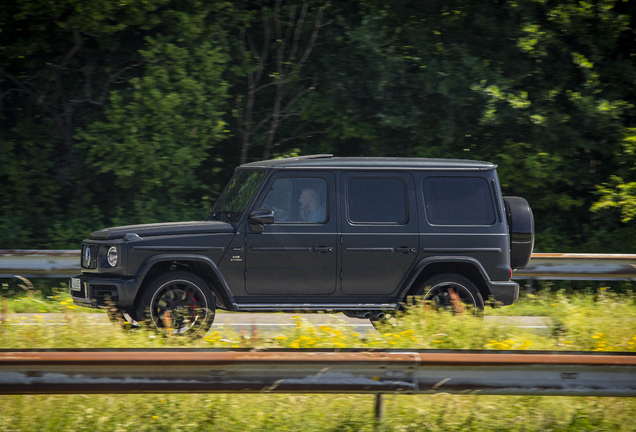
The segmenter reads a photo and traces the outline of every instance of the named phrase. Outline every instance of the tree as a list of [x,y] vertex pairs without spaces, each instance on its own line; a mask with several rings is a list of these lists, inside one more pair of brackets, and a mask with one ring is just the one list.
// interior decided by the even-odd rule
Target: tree
[[191,217],[214,189],[214,184],[200,187],[195,178],[214,172],[215,168],[202,164],[206,159],[219,160],[209,150],[223,135],[223,118],[227,87],[222,77],[229,54],[229,44],[224,32],[232,16],[231,5],[223,1],[215,2],[152,0],[121,2],[98,1],[87,4],[73,0],[58,0],[44,3],[32,0],[23,0],[16,2],[3,2],[0,8],[0,101],[3,116],[0,128],[0,180],[4,186],[0,192],[1,221],[0,247],[73,247],[92,230],[112,224]]
[[105,210],[118,217],[113,222],[160,221],[186,217],[196,217],[196,213],[202,213],[200,198],[210,193],[211,187],[199,181],[199,173],[215,144],[224,137],[225,124],[223,118],[229,87],[225,80],[226,64],[230,58],[222,15],[225,5],[196,4],[190,9],[165,11],[161,16],[162,25],[154,35],[146,37],[146,47],[138,52],[144,63],[144,74],[129,80],[127,88],[111,92],[108,105],[104,111],[104,118],[90,123],[77,135],[88,156],[88,162],[115,190]]
[[[276,0],[272,9],[267,3],[262,4],[259,11],[251,11],[239,31],[239,47],[243,57],[247,86],[245,91],[236,95],[236,113],[238,132],[241,142],[241,163],[247,162],[250,148],[258,144],[263,150],[263,159],[269,159],[273,150],[278,144],[298,138],[297,136],[288,136],[277,142],[277,134],[285,122],[294,117],[300,117],[307,108],[318,83],[317,77],[307,75],[305,67],[316,45],[320,31],[324,25],[324,13],[330,5],[330,0],[313,8],[309,3],[283,5],[282,0]],[[256,12],[260,12],[262,27],[256,23],[256,16]]]
[[[633,6],[614,1],[591,2],[569,1],[556,3],[539,1],[495,2],[446,1],[416,2],[407,0],[388,3],[373,0],[362,2],[362,20],[350,20],[345,34],[350,44],[348,56],[357,60],[342,74],[337,71],[347,66],[344,58],[332,57],[336,65],[326,73],[337,90],[321,88],[320,104],[333,112],[346,107],[346,115],[355,118],[356,130],[369,137],[360,150],[367,154],[484,159],[500,164],[499,173],[506,193],[525,196],[536,212],[539,250],[625,250],[630,247],[624,238],[636,238],[636,231],[591,214],[588,209],[596,199],[596,186],[608,180],[612,174],[625,171],[624,139],[634,120],[635,80],[633,28]],[[350,141],[333,139],[334,153],[346,151]]]
[[629,251],[636,239],[636,221],[628,221],[634,214],[636,99],[636,3],[611,0],[425,1],[414,0],[337,2],[310,0],[300,4],[278,0],[244,1],[142,0],[114,3],[102,0],[88,4],[75,0],[19,1],[0,3],[0,208],[0,247],[72,247],[91,230],[112,224],[159,221],[201,217],[237,163],[284,154],[332,153],[345,156],[401,156],[485,159],[499,164],[499,174],[505,193],[526,196],[536,213],[539,251]]

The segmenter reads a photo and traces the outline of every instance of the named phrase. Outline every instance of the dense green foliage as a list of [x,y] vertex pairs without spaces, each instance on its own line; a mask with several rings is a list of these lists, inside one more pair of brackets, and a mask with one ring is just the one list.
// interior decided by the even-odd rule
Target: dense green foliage
[[538,251],[631,252],[636,234],[636,94],[636,4],[617,0],[417,1],[262,1],[132,0],[123,2],[60,0],[51,1],[19,0],[0,4],[0,248],[75,248],[89,232],[109,225],[204,218],[234,167],[241,162],[292,154],[331,153],[338,155],[444,157],[482,159],[497,163],[505,194],[525,196],[535,211]]

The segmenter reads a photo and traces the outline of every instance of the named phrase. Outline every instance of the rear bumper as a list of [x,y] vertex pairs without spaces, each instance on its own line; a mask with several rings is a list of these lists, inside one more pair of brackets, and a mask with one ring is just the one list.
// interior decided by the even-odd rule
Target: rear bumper
[[119,308],[126,308],[131,307],[135,296],[130,293],[136,293],[140,283],[138,278],[123,279],[107,278],[97,278],[93,276],[81,274],[71,278],[70,291],[71,298],[75,304],[79,306],[95,308],[112,304]]
[[505,306],[512,305],[517,299],[519,295],[519,284],[513,281],[488,281],[488,285],[492,296],[497,303],[501,306]]

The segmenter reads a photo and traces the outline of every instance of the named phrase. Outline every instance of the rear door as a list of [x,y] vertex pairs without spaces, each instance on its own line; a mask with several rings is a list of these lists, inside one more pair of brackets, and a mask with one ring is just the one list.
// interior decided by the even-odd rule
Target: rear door
[[417,210],[413,178],[409,173],[392,172],[363,173],[347,172],[341,174],[340,189],[342,218],[341,229],[342,233],[341,290],[344,295],[388,295],[395,292],[417,255],[419,238]]

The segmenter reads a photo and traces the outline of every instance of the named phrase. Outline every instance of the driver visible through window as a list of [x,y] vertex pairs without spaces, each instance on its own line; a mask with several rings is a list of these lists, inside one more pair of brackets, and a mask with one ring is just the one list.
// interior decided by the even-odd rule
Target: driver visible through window
[[319,178],[294,178],[286,177],[275,180],[259,208],[274,210],[275,223],[323,223],[327,220],[326,197],[326,180]]

